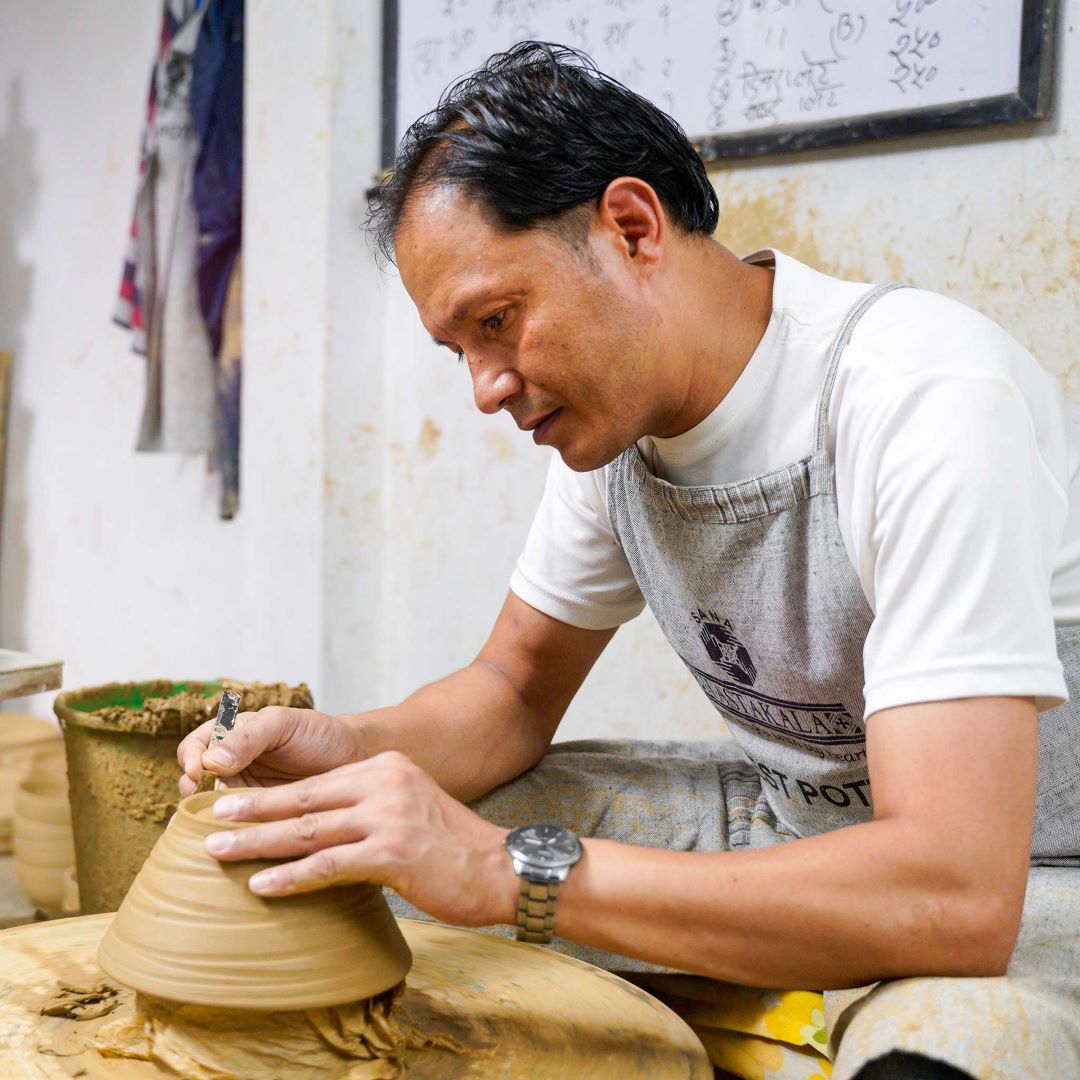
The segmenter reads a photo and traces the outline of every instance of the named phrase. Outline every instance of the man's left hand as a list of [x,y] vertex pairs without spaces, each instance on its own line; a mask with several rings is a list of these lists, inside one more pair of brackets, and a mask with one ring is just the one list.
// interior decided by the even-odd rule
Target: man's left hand
[[217,818],[259,823],[210,835],[206,842],[207,852],[222,861],[296,857],[291,861],[256,873],[248,882],[252,891],[264,896],[281,896],[360,881],[389,886],[417,907],[444,922],[471,927],[514,922],[519,884],[504,845],[506,831],[484,820],[442,790],[428,774],[402,754],[391,751],[294,783],[224,796],[214,804]]

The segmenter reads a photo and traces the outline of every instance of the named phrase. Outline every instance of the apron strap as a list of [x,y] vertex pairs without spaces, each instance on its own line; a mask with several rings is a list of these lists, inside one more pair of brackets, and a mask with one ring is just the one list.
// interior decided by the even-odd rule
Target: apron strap
[[864,293],[847,314],[831,346],[825,379],[821,391],[817,414],[814,451],[817,455],[824,452],[826,445],[829,405],[840,357],[849,341],[856,326],[867,310],[880,298],[890,292],[907,287],[904,283],[890,283],[876,286]]

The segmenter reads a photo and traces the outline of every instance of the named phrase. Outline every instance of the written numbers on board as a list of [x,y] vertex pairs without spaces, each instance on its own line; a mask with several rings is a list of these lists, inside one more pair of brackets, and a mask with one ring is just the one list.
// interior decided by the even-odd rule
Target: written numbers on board
[[1053,0],[396,0],[387,3],[388,58],[393,64],[394,101],[388,101],[395,140],[415,118],[432,108],[446,85],[518,40],[537,39],[568,45],[588,53],[603,70],[666,110],[700,143],[816,126],[836,130],[857,120],[941,116],[952,107],[966,113],[965,124],[1042,116],[1036,105],[972,120],[972,105],[1017,101],[1024,74],[1021,59],[1025,33],[1041,44]]

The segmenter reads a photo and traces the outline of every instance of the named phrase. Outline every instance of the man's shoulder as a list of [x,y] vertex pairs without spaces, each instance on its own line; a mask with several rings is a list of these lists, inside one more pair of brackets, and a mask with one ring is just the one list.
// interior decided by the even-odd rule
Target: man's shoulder
[[889,363],[896,371],[908,374],[930,373],[944,375],[954,373],[1010,376],[1017,365],[1024,366],[1036,363],[1027,350],[997,322],[957,299],[921,288],[907,287],[885,295],[867,311],[852,334],[850,345],[855,354],[870,353]]
[[[1005,373],[1011,364],[1035,362],[1026,349],[997,322],[959,299],[909,284],[878,299],[859,319],[844,354],[853,359],[863,352],[873,352],[896,372],[964,370]],[[833,339],[847,314],[875,284],[837,276],[770,249],[777,271],[777,310],[805,329]]]

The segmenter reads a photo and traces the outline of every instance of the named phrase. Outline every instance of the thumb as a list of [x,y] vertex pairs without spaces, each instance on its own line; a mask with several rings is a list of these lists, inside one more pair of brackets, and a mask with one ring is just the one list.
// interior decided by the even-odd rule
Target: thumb
[[220,777],[231,777],[245,769],[262,755],[285,744],[295,732],[299,718],[305,710],[270,705],[256,712],[246,712],[238,715],[235,726],[220,742],[211,745],[202,755],[202,768]]

